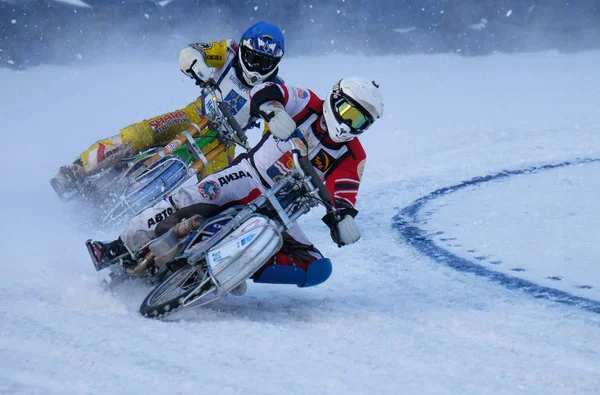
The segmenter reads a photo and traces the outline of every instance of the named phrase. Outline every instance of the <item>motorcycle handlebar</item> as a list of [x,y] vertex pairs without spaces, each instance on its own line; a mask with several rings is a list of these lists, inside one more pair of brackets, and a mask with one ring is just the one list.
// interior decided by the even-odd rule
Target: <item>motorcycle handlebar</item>
[[221,112],[222,112],[230,126],[233,128],[237,136],[244,145],[248,144],[247,143],[247,138],[244,132],[237,121],[232,114],[228,106],[223,102],[219,102],[218,106]]
[[300,165],[302,169],[306,175],[310,176],[312,184],[317,188],[320,198],[324,201],[330,203],[332,202],[332,198],[330,193],[321,179],[320,179],[310,161],[309,161],[307,156],[299,156]]
[[198,85],[199,85],[202,90],[209,89],[219,90],[220,92],[220,89],[216,82],[213,78],[209,78],[208,80],[197,84]]
[[221,94],[221,100],[215,99],[217,105],[215,107],[218,111],[220,116],[222,115],[235,134],[242,146],[247,147],[247,138],[244,131],[239,124],[233,115],[228,105],[222,101],[222,93],[220,88],[214,79],[212,77],[200,85],[203,93],[209,95],[214,99],[217,91]]

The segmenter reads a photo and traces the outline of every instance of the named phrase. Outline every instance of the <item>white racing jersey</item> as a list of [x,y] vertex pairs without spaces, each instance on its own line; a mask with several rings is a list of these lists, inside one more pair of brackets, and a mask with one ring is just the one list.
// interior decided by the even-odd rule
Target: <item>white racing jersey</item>
[[[232,114],[242,128],[248,124],[250,117],[250,95],[251,87],[245,84],[242,79],[238,76],[238,72],[235,66],[238,59],[238,46],[232,38],[218,42],[195,44],[189,45],[202,54],[206,65],[214,68],[213,78],[219,87],[223,96],[223,100],[228,106]],[[202,98],[203,105],[201,111],[203,116],[208,115],[215,114],[214,104],[205,94]],[[271,80],[276,83],[284,83],[279,77],[275,77]]]

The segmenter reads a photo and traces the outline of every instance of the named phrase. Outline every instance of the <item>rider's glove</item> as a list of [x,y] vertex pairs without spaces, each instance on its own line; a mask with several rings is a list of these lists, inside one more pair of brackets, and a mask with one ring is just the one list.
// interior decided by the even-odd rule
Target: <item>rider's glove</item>
[[353,209],[347,209],[338,211],[339,221],[334,213],[329,213],[323,217],[323,221],[327,224],[331,231],[330,233],[332,239],[339,247],[354,243],[361,238],[360,230],[353,216],[356,215],[357,211]]
[[204,83],[209,80],[212,76],[214,69],[206,65],[203,54],[191,47],[186,47],[179,53],[179,65],[182,72],[195,80],[197,85]]
[[274,115],[268,122],[269,130],[274,137],[281,140],[288,140],[296,128],[296,123],[289,114],[285,111],[281,110]]

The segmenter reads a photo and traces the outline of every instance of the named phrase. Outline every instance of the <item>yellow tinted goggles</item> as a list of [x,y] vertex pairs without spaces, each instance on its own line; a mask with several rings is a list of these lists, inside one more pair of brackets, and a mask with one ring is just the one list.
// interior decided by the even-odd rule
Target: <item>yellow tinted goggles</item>
[[363,112],[359,109],[346,100],[342,98],[336,102],[335,108],[337,115],[342,122],[348,125],[352,128],[354,133],[360,133],[365,130],[370,126],[371,122]]

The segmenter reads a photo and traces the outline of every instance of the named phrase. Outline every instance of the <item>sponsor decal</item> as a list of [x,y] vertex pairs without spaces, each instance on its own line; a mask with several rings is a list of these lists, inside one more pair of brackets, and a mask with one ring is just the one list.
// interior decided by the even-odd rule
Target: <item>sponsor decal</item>
[[333,87],[332,94],[333,99],[337,99],[341,97],[341,91],[340,87],[339,82]]
[[238,113],[248,100],[232,89],[222,101],[227,104],[231,112],[234,116]]
[[127,148],[126,144],[118,144],[109,148],[105,153],[106,158],[107,158],[117,153],[125,148]]
[[259,51],[270,55],[279,56],[279,57],[283,55],[282,49],[278,48],[277,43],[271,41],[273,40],[271,36],[263,34],[263,38],[269,39],[271,42],[264,40],[259,37],[256,38],[256,44],[258,44],[258,49]]
[[292,153],[288,151],[283,154],[274,164],[267,169],[266,173],[273,181],[277,181],[278,179],[282,177],[286,174],[293,168],[294,164]]
[[176,142],[171,142],[165,146],[165,149],[170,153],[171,153],[178,149],[181,144],[182,143],[179,143],[179,147]]
[[359,179],[360,180],[362,180],[365,164],[366,160],[363,159],[358,165],[357,167],[357,171]]
[[166,208],[168,209],[161,211],[163,212],[158,213],[152,217],[147,220],[148,229],[156,225],[160,222],[172,215],[174,211],[173,208]]
[[298,145],[305,154],[311,152],[319,142],[319,141],[314,134],[310,132],[310,129],[305,129],[303,130],[299,128],[297,130],[304,138],[309,145],[305,148],[305,142],[300,138],[294,138],[295,143]]
[[239,89],[243,92],[247,93],[248,95],[250,92],[250,88],[246,86],[236,77],[234,73],[230,73],[228,77],[229,80]]
[[223,56],[221,55],[208,55],[206,56],[207,60],[219,60],[219,61],[223,60]]
[[297,96],[302,99],[305,99],[309,97],[309,93],[306,90],[298,88],[295,88]]
[[221,254],[221,251],[217,250],[219,251],[215,251],[211,252],[211,255],[212,263],[215,264],[223,260],[223,258]]
[[97,152],[96,157],[97,155],[97,163],[99,163],[105,160],[106,158],[105,152],[106,148],[106,145],[102,143],[99,143],[98,145]]
[[238,180],[247,177],[252,178],[252,176],[249,172],[239,171],[237,172],[231,173],[219,178],[218,179],[220,186],[223,186],[229,184],[230,182]]
[[239,242],[239,247],[243,247],[251,242],[255,237],[255,233],[253,233],[242,238]]
[[205,50],[211,49],[213,47],[213,43],[199,43],[197,44],[196,44],[198,48]]
[[208,180],[210,181],[205,181],[199,184],[198,189],[202,197],[208,200],[215,200],[219,196],[220,192],[220,186],[214,180]]
[[205,103],[205,113],[207,114],[216,115],[216,111],[214,103],[212,100],[207,100]]
[[150,121],[149,125],[157,135],[162,133],[169,128],[175,125],[186,123],[189,123],[190,121],[188,117],[184,111],[176,111],[156,118]]
[[106,160],[120,151],[127,146],[123,144],[112,145],[109,141],[108,145],[100,142],[96,150],[96,163],[100,163]]
[[322,172],[326,172],[333,164],[335,160],[332,156],[322,149],[310,160],[314,167]]

